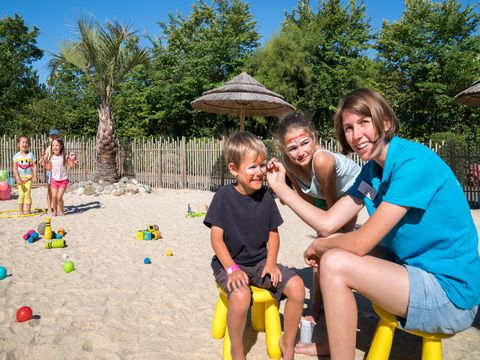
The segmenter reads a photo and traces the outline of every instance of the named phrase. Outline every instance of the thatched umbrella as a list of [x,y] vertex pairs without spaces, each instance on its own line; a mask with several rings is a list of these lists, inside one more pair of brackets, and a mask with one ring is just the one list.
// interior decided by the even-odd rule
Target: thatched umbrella
[[241,74],[233,78],[218,88],[204,92],[202,96],[191,102],[192,107],[195,109],[213,113],[236,114],[240,116],[240,130],[244,131],[244,122],[245,116],[280,116],[296,109],[282,98],[282,96],[265,88],[262,84],[243,71]]
[[478,80],[469,88],[461,92],[455,96],[454,100],[457,104],[468,105],[480,105],[480,80]]

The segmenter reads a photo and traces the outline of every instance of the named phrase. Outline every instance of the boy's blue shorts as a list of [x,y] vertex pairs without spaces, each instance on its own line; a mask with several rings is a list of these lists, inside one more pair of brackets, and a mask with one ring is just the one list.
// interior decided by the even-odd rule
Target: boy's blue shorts
[[464,330],[471,326],[477,313],[478,306],[466,310],[458,308],[451,302],[435,277],[430,273],[416,267],[405,265],[408,272],[410,288],[409,302],[407,316],[407,320],[403,319],[399,320],[399,325],[407,330],[417,330],[432,333],[436,333],[453,334]]
[[[266,262],[266,258],[253,266],[247,266],[239,265],[240,269],[246,273],[250,280],[250,284],[257,287],[267,289],[277,301],[280,301],[286,285],[291,278],[296,275],[294,270],[283,265],[277,263],[282,275],[282,281],[275,287],[271,284],[270,277],[268,274],[262,279],[261,275]],[[225,269],[221,268],[214,273],[216,281],[230,298],[231,291],[227,291],[227,275]]]

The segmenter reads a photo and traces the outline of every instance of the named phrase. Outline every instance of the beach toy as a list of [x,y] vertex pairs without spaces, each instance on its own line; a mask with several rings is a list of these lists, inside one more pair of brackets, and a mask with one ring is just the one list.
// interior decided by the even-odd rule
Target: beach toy
[[144,260],[144,264],[151,264],[151,261],[149,257],[146,257]]
[[55,236],[56,239],[61,239],[64,237],[60,234],[56,233]]
[[35,230],[31,229],[29,230],[28,231],[28,232],[23,235],[23,239],[25,240],[29,240],[28,239],[33,232],[35,232]]
[[189,203],[187,207],[187,212],[185,216],[188,218],[201,217],[206,215],[206,212],[207,211],[208,207],[209,206],[205,205],[206,209],[206,211],[205,212],[202,212],[197,209],[197,211],[193,211]]
[[6,278],[7,274],[7,269],[5,267],[1,266],[0,267],[0,280],[2,280]]
[[154,226],[154,230],[158,230],[157,231],[159,230],[159,226],[155,224],[156,225],[152,225]]
[[169,256],[173,256],[173,253],[171,249],[167,249],[166,251],[166,255]]
[[0,169],[0,181],[4,181],[7,180],[8,175],[8,171],[6,169],[2,169],[1,171]]
[[46,223],[45,227],[44,236],[45,240],[51,240],[53,235],[51,225],[51,220],[50,218],[46,218],[45,223]]
[[46,213],[46,209],[31,208],[31,213],[27,214],[20,214],[20,213],[18,209],[4,210],[0,211],[0,218],[20,218],[36,216],[42,215]]
[[157,240],[157,239],[161,238],[161,232],[157,230],[155,230],[151,232],[152,234],[153,240]]
[[154,225],[148,225],[147,228],[147,230],[151,232],[155,230],[155,229]]
[[22,322],[29,321],[33,316],[32,310],[30,307],[26,306],[22,306],[17,310],[16,317],[16,321],[18,322]]
[[68,257],[68,256],[65,252],[62,256],[63,259],[67,259]]
[[136,235],[136,240],[144,240],[144,231],[142,230],[138,230],[140,231],[137,231],[135,237]]
[[62,239],[58,239],[60,240],[55,240],[48,242],[45,243],[45,249],[58,248],[64,248],[65,246],[65,241]]
[[9,177],[7,181],[11,188],[12,187],[14,186],[16,182],[14,178],[13,177]]
[[45,230],[46,224],[45,222],[41,222],[37,227],[37,231],[40,235],[44,235],[45,234]]
[[63,237],[64,237],[66,233],[64,228],[63,227],[59,227],[61,228],[58,228],[57,232],[57,236],[58,234],[61,235]]
[[74,271],[75,267],[74,269],[74,263],[71,261],[65,261],[64,264],[64,270],[66,273],[70,273],[70,272]]
[[11,195],[11,187],[8,183],[7,181],[0,181],[0,200],[9,200]]
[[39,234],[35,231],[33,231],[30,235],[28,239],[28,243],[33,243],[39,239]]
[[152,233],[148,231],[144,231],[144,240],[152,240]]

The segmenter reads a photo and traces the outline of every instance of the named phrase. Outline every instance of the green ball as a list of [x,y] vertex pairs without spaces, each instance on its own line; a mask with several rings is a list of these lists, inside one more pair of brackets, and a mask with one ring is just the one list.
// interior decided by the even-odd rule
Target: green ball
[[64,264],[64,271],[67,273],[69,273],[73,271],[74,269],[74,263],[70,261],[65,261]]

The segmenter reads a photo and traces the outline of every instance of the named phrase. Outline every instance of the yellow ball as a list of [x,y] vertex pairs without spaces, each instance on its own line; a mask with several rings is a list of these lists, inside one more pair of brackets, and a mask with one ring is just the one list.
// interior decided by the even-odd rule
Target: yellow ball
[[168,256],[173,256],[173,253],[171,249],[167,249],[166,254]]

